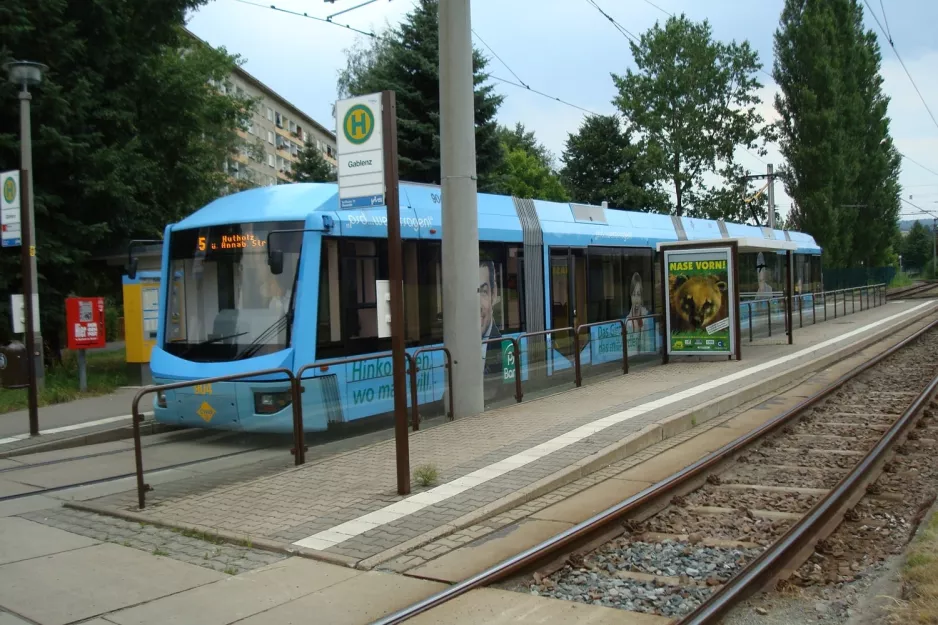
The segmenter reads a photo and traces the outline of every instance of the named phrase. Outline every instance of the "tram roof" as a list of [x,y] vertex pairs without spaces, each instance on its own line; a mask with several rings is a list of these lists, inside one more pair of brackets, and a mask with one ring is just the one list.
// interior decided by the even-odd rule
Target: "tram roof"
[[[690,217],[680,217],[571,203],[533,200],[545,245],[587,246],[591,245],[656,247],[660,243],[671,243],[681,241],[745,240],[758,248],[764,240],[764,249],[776,249],[776,242],[789,241],[795,243],[798,252],[818,254],[822,251],[810,234]],[[385,206],[339,210],[336,183],[295,183],[253,189],[221,197],[174,225],[172,229],[177,230],[243,222],[302,220],[309,223],[324,214],[333,218],[336,233],[343,236],[387,237]],[[440,186],[412,183],[400,183],[400,211],[404,238],[442,239]],[[480,193],[477,197],[479,241],[523,242],[523,229],[513,199],[509,196]],[[781,247],[778,251],[792,248],[789,244]]]

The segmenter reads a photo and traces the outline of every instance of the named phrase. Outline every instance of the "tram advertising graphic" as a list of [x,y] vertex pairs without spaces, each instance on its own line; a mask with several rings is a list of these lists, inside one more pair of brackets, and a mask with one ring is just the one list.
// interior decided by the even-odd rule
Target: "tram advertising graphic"
[[730,312],[733,296],[730,278],[732,274],[731,255],[729,248],[719,248],[688,251],[665,251],[667,278],[669,329],[668,345],[669,353],[697,353],[728,354],[732,352],[732,326]]

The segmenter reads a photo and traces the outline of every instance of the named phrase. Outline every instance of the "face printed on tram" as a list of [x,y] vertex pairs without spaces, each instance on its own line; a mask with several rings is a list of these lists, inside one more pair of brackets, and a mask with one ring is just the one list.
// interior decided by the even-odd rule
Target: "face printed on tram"
[[495,267],[493,261],[481,261],[479,267],[479,281],[481,334],[483,339],[489,337],[494,331],[497,336],[497,328],[494,327],[494,307],[499,301],[495,278]]
[[630,299],[630,303],[631,307],[630,312],[630,316],[635,317],[643,315],[643,289],[641,277],[639,273],[635,272],[631,278]]

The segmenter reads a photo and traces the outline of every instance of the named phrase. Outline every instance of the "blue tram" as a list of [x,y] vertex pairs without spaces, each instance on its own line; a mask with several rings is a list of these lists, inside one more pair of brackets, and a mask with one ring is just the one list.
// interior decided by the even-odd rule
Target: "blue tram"
[[[264,187],[222,197],[164,231],[159,335],[150,360],[155,384],[280,368],[296,371],[310,363],[322,364],[304,374],[302,399],[305,431],[319,431],[389,413],[394,409],[390,359],[387,355],[355,363],[328,365],[333,360],[390,351],[390,338],[380,338],[377,283],[388,278],[386,208],[340,209],[336,185],[307,183]],[[796,242],[796,293],[819,292],[821,279],[820,249],[810,235],[718,221],[616,210],[602,207],[479,194],[480,286],[480,330],[487,402],[511,396],[514,375],[549,385],[570,374],[573,364],[573,341],[555,335],[537,345],[522,338],[520,363],[489,339],[605,321],[580,342],[582,364],[593,366],[622,361],[622,320],[626,321],[629,355],[657,354],[662,340],[650,313],[661,311],[657,242],[744,237],[787,239]],[[408,352],[442,343],[441,190],[437,186],[401,183],[400,194],[404,268],[405,329]],[[186,426],[266,432],[292,432],[291,394],[287,382],[255,377],[248,380],[162,392],[154,397],[155,418],[160,422]],[[765,297],[782,289],[784,255],[740,255],[740,289],[744,299]],[[442,352],[420,354],[417,400],[422,405],[441,401],[446,386]],[[283,253],[283,270],[275,274],[268,265],[267,244]]]

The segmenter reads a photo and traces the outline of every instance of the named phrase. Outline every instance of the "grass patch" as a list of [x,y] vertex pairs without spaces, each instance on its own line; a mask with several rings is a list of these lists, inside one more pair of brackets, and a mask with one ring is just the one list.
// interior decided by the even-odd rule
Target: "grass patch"
[[888,285],[889,288],[896,288],[908,286],[911,286],[914,282],[908,274],[904,272],[898,272],[893,278],[891,282]]
[[223,572],[229,575],[236,575],[238,574],[238,570],[237,568],[232,566],[229,566],[225,568]]
[[[40,407],[72,401],[77,399],[110,394],[120,387],[130,384],[126,363],[125,349],[104,352],[87,351],[87,360],[88,390],[83,393],[79,391],[77,353],[64,351],[62,364],[47,368],[44,387],[39,393],[38,399]],[[28,409],[27,389],[0,389],[0,414]]]
[[927,525],[916,539],[910,544],[901,574],[903,582],[903,599],[889,608],[889,622],[898,625],[938,623],[938,512],[930,517]]
[[153,555],[158,556],[169,556],[169,552],[166,551],[158,547],[157,547],[152,551]]
[[414,469],[413,478],[416,483],[421,487],[432,486],[436,484],[439,478],[439,472],[435,465],[431,464],[425,464],[419,466]]
[[196,530],[172,528],[171,531],[185,537],[191,538],[214,544],[224,544],[226,541],[218,535]]

